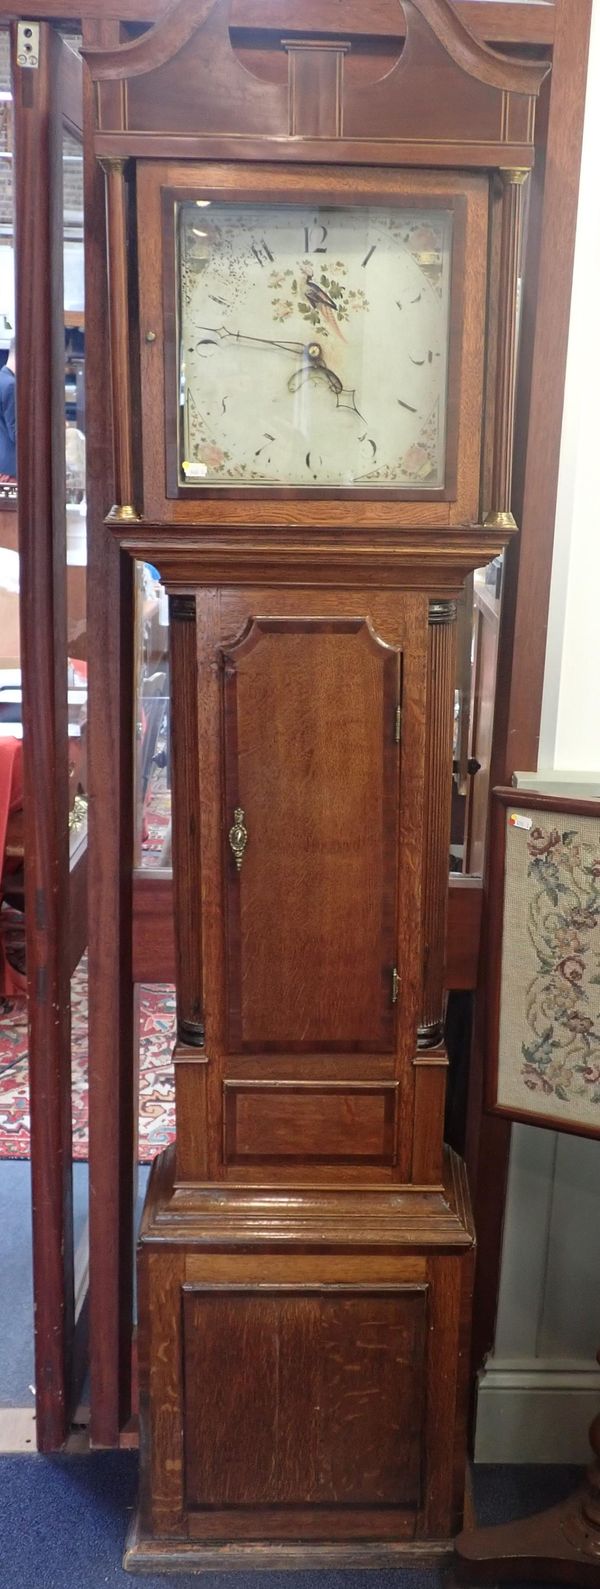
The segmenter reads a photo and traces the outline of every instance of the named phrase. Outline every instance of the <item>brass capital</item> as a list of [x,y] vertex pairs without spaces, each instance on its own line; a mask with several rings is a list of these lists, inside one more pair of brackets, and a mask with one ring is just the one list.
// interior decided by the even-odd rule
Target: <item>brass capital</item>
[[505,185],[521,185],[525,183],[530,174],[530,168],[500,168],[500,174]]
[[128,523],[140,521],[140,516],[133,506],[114,504],[107,516],[107,522],[116,523]]
[[450,624],[456,620],[457,612],[456,602],[453,600],[431,600],[429,603],[429,609],[428,620],[430,625]]
[[488,513],[484,519],[483,524],[484,529],[498,530],[510,532],[518,529],[515,519],[510,511],[502,510],[495,510]]
[[100,155],[97,160],[106,175],[115,174],[123,175],[127,161],[126,157],[112,156],[104,156]]

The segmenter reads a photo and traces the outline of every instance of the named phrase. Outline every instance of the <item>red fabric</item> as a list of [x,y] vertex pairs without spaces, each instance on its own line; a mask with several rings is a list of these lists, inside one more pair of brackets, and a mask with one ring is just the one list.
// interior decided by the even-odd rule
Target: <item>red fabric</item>
[[[9,815],[23,807],[23,774],[22,741],[15,738],[0,739],[0,858],[0,873],[11,869],[5,858],[6,838]],[[10,996],[25,990],[25,979],[9,965],[5,955],[1,937],[0,938],[0,996]],[[87,683],[88,664],[78,659],[67,659],[75,674],[79,675],[82,685]],[[15,868],[21,863],[15,863]]]
[[23,803],[23,784],[22,741],[15,738],[0,739],[0,854],[4,855],[9,814],[21,808]]

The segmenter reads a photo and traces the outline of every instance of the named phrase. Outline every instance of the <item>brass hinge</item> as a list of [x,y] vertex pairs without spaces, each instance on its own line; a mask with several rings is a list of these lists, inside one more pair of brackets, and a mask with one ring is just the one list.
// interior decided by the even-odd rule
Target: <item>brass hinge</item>
[[398,745],[401,741],[402,723],[402,706],[398,704],[395,710],[395,741]]
[[398,999],[400,986],[400,979],[398,971],[395,966],[392,971],[392,1004],[396,1003]]

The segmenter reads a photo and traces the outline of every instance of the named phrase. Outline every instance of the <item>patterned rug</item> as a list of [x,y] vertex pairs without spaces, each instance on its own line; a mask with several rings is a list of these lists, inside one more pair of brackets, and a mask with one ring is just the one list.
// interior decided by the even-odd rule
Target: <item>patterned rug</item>
[[[174,1088],[171,1052],[175,1034],[175,990],[169,986],[141,987],[139,1162],[147,1163],[174,1138]],[[0,1158],[24,1159],[30,1157],[30,1136],[26,1007],[24,999],[0,1000]],[[77,1161],[88,1158],[87,1014],[87,964],[84,956],[74,975],[71,986],[72,1016],[73,1156]]]
[[144,815],[144,835],[141,846],[142,852],[141,865],[144,870],[171,864],[170,859],[163,861],[162,852],[171,816],[171,800],[170,791],[152,790],[150,799],[145,806]]

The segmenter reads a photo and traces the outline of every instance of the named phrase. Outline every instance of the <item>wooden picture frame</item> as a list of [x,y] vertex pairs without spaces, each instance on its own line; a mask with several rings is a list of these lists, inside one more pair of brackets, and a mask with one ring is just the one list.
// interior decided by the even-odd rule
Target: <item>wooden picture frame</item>
[[600,1058],[594,1064],[593,1051],[600,1055],[600,991],[600,802],[502,788],[493,790],[490,873],[487,1014],[487,1108],[512,1120],[592,1137],[600,1137]]
[[[478,174],[328,167],[285,170],[274,166],[140,163],[137,176],[138,226],[152,238],[162,235],[162,249],[140,249],[141,431],[156,443],[145,447],[143,494],[147,520],[185,524],[244,525],[248,518],[248,500],[252,500],[252,521],[258,526],[280,526],[282,500],[301,505],[302,526],[317,529],[330,522],[343,531],[371,526],[453,525],[477,522],[479,516],[481,429],[484,391],[490,201],[488,177]],[[199,195],[214,201],[244,204],[315,204],[442,208],[454,211],[449,333],[448,391],[455,394],[447,409],[445,485],[435,488],[396,488],[264,486],[251,487],[179,485],[177,457],[177,336],[175,206]]]

